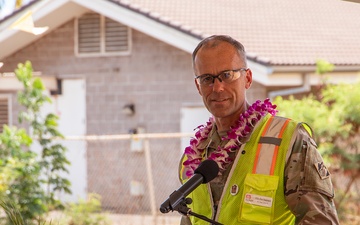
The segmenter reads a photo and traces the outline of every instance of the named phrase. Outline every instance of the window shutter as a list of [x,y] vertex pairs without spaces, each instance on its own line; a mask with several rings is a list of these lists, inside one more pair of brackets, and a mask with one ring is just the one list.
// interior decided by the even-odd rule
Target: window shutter
[[101,51],[101,35],[100,37],[101,31],[101,23],[100,16],[99,14],[91,13],[87,13],[82,16],[78,21],[78,52],[81,53],[100,53]]
[[3,126],[4,124],[8,124],[9,120],[8,109],[8,99],[6,98],[0,98],[0,132],[4,131],[3,130]]
[[105,52],[118,52],[127,51],[129,50],[128,45],[129,47],[128,38],[128,27],[115,21],[108,18],[106,18],[105,21]]

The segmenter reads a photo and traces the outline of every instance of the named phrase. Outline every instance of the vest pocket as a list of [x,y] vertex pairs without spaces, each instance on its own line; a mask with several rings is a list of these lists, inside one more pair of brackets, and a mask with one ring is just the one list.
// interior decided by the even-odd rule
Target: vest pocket
[[239,217],[239,221],[247,223],[245,224],[269,224],[271,223],[274,211],[275,200],[275,196],[278,186],[279,176],[274,176],[259,174],[247,174],[244,184],[244,189],[242,195],[241,205]]

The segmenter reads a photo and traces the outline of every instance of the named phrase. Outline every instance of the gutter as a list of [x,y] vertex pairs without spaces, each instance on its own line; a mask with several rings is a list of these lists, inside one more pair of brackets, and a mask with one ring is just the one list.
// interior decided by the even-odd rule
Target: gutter
[[277,96],[286,96],[296,94],[309,92],[311,90],[310,79],[310,74],[308,73],[302,73],[302,80],[303,85],[300,87],[285,89],[280,90],[272,91],[268,93],[268,97],[272,100]]
[[[285,72],[283,73],[292,72],[308,72],[310,73],[315,71],[316,69],[316,65],[285,65],[281,66],[277,65],[271,65],[273,69],[273,71],[280,73]],[[331,72],[347,72],[360,71],[360,64],[334,64],[335,67],[333,71]]]

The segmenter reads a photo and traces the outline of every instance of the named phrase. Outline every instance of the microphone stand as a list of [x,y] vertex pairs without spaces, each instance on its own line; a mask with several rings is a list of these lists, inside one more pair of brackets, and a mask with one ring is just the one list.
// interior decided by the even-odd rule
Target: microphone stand
[[187,207],[187,204],[189,204],[193,201],[192,200],[191,198],[184,198],[173,210],[177,211],[182,214],[185,215],[191,215],[208,222],[212,224],[213,225],[224,225],[214,220],[208,218],[204,216],[191,211],[191,209]]

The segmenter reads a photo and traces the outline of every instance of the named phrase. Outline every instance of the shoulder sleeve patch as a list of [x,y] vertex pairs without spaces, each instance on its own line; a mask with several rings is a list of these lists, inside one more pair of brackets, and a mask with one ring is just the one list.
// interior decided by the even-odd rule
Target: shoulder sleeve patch
[[303,180],[302,184],[299,189],[305,191],[315,191],[328,196],[328,197],[333,198],[334,196],[334,190],[332,185],[330,173],[326,167],[321,156],[314,145],[308,140],[306,145],[308,146],[302,154],[305,154],[305,158]]
[[325,163],[321,161],[319,162],[314,163],[314,165],[319,175],[322,180],[325,179],[329,178],[330,177],[330,173],[327,168],[324,164]]

